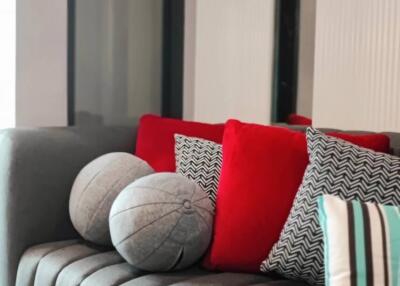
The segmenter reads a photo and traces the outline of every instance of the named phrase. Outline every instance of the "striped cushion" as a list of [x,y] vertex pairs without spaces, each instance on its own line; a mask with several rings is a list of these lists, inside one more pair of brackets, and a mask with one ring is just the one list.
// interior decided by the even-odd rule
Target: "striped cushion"
[[203,139],[192,137],[188,137],[183,135],[175,134],[175,146],[176,168],[176,172],[184,176],[198,184],[209,196],[212,202],[213,206],[215,206],[216,198],[222,163],[222,145],[214,142]]
[[319,216],[324,236],[325,281],[329,285],[355,286],[359,285],[374,286],[396,286],[400,285],[399,273],[400,267],[400,207],[375,204],[371,203],[362,203],[358,201],[345,201],[330,195],[325,195],[318,198]]

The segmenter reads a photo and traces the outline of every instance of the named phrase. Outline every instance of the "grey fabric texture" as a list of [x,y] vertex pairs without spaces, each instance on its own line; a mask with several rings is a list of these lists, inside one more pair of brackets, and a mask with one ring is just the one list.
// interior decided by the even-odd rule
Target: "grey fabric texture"
[[74,262],[69,264],[60,271],[57,278],[56,284],[61,286],[73,286],[78,285],[87,277],[101,269],[106,268],[113,265],[120,264],[125,262],[121,256],[115,251],[107,251],[109,252],[98,253],[85,257]]
[[89,247],[83,244],[75,244],[73,245],[67,246],[56,250],[46,255],[40,260],[34,282],[34,285],[48,286],[55,285],[58,276],[61,271],[68,265],[78,260],[98,253],[95,249]]
[[114,202],[110,214],[110,230],[113,244],[121,255],[132,265],[140,269],[151,271],[169,271],[182,269],[191,265],[200,259],[210,244],[214,212],[212,204],[207,194],[194,182],[179,174],[171,173],[157,173],[138,179],[123,190]]
[[123,189],[138,178],[154,173],[154,170],[143,160],[131,154],[122,152],[114,152],[100,156],[85,166],[80,172],[74,182],[70,196],[69,209],[72,222],[75,228],[86,240],[103,245],[111,245],[111,240],[108,220],[111,207],[115,199]]
[[[188,269],[176,272],[166,273],[150,273],[139,270],[125,262],[116,251],[102,251],[92,245],[88,245],[83,241],[68,241],[49,243],[35,246],[27,250],[22,257],[18,270],[18,276],[26,279],[17,279],[16,286],[108,286],[116,285],[125,286],[145,286],[186,285],[193,286],[210,285],[231,286],[240,285],[289,286],[305,286],[306,284],[285,280],[272,278],[264,275],[254,274],[228,273],[218,273],[206,271],[198,266],[194,266]],[[35,261],[35,263],[25,263],[28,261]],[[25,273],[33,273],[29,277]]]
[[116,151],[125,152],[134,152],[135,129],[122,127],[71,127],[65,128],[8,129],[0,131],[0,275],[0,286],[14,286],[15,282],[17,266],[23,252],[30,246],[41,243],[78,237],[70,221],[68,210],[69,196],[74,179],[82,168],[90,161],[103,154]]
[[188,269],[175,272],[153,273],[145,274],[135,279],[128,281],[120,286],[151,286],[164,285],[168,285],[195,278],[201,276],[210,274],[205,270],[195,266]]
[[16,284],[19,285],[33,285],[39,263],[43,257],[52,252],[70,245],[76,244],[79,241],[75,240],[67,240],[69,241],[64,241],[49,243],[44,244],[32,247],[28,250],[25,253],[21,259],[18,267],[22,270],[17,273]]
[[[0,226],[2,235],[0,237],[0,286],[14,286],[18,263],[24,250],[33,245],[41,243],[78,237],[70,221],[68,210],[69,196],[74,179],[82,168],[92,160],[103,154],[111,152],[133,152],[135,137],[135,128],[119,127],[66,127],[58,128],[10,129],[0,131]],[[400,155],[400,133],[386,133],[391,139],[391,147],[395,155]],[[284,126],[293,129],[304,131],[305,127],[289,126]]]

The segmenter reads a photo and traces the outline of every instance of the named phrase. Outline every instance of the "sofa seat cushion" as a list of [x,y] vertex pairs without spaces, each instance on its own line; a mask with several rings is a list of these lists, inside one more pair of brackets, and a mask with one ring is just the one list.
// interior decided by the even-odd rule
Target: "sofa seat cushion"
[[106,286],[114,285],[123,286],[187,285],[262,285],[266,286],[279,285],[283,286],[306,285],[301,283],[287,280],[277,280],[264,275],[233,273],[217,273],[204,270],[197,266],[179,272],[163,273],[150,273],[139,270],[126,263],[123,259],[115,250],[103,249],[79,240],[70,240],[58,242],[47,243],[31,247],[22,256],[18,269],[16,286],[23,286]]

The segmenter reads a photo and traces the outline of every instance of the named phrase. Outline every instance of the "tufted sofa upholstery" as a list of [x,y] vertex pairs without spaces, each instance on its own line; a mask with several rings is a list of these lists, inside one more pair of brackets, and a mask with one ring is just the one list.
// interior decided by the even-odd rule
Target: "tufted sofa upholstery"
[[21,286],[33,285],[48,286],[56,285],[61,286],[106,286],[113,285],[130,286],[183,285],[273,285],[289,286],[304,284],[283,280],[275,279],[262,275],[234,273],[214,273],[206,271],[197,266],[183,271],[168,273],[147,273],[134,268],[124,261],[122,257],[114,250],[99,249],[82,241],[76,240],[70,240],[59,242],[47,243],[32,247],[26,251],[21,260],[18,271],[16,285]]

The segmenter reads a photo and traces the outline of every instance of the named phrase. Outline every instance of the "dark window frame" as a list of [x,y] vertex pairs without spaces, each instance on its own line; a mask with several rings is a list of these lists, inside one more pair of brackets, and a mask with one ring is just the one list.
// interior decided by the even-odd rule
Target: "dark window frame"
[[[285,122],[289,114],[296,112],[297,96],[298,58],[299,40],[299,34],[300,0],[276,0],[275,28],[274,71],[272,106],[272,122]],[[162,95],[162,115],[170,117],[182,118],[183,112],[184,32],[184,0],[164,0],[163,17],[163,28]],[[68,0],[68,52],[67,83],[68,105],[68,125],[75,125],[75,82],[74,77],[75,61],[75,30],[76,0]]]
[[68,0],[67,7],[67,42],[67,120],[68,126],[73,126],[75,123],[75,81],[74,77],[75,65],[75,25],[76,5],[75,0]]
[[300,0],[276,0],[275,36],[274,74],[273,92],[272,99],[272,122],[286,122],[289,115],[296,112],[297,102],[298,64],[299,42],[300,20]]

